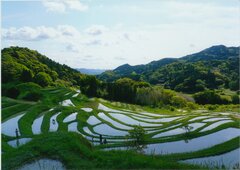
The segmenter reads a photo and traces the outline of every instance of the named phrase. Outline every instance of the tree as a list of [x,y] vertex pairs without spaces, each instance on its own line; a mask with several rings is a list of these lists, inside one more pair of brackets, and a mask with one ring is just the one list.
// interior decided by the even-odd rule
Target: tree
[[240,88],[239,84],[239,80],[237,80],[229,82],[229,88],[232,90],[239,90]]
[[161,87],[157,86],[153,87],[148,87],[138,88],[137,90],[136,99],[136,103],[143,105],[147,105],[156,106],[160,103],[163,103],[164,98],[163,95],[163,89]]
[[129,75],[130,78],[136,81],[138,81],[140,79],[140,75],[138,74],[134,71]]
[[238,97],[240,96],[236,94],[232,96],[231,97],[233,105],[234,104],[239,104],[240,98]]
[[58,75],[56,71],[51,71],[50,74],[53,81],[56,81],[58,77]]
[[14,81],[20,81],[20,80],[22,76],[23,71],[25,70],[25,71],[29,69],[25,66],[16,62],[10,61],[3,61],[2,64],[2,79],[3,83]]
[[205,90],[206,86],[206,84],[203,80],[199,79],[196,80],[195,90],[197,91],[201,91]]
[[135,83],[137,83],[133,80],[128,78],[120,78],[122,79],[118,79],[115,83],[108,83],[107,87],[108,89],[109,94],[108,94],[110,99],[121,101],[125,102],[134,103],[136,95],[136,90]]
[[128,131],[129,135],[128,133],[127,138],[131,139],[130,140],[130,146],[131,146],[137,150],[137,151],[141,151],[145,146],[144,143],[146,139],[145,137],[146,135],[146,131],[139,125],[135,125],[134,128]]
[[185,132],[186,137],[189,133],[190,133],[193,128],[193,127],[188,125],[184,125],[183,127],[182,125],[182,128]]
[[99,83],[95,76],[84,76],[81,81],[81,85],[80,85],[82,92],[89,96],[97,96],[98,94],[98,89]]
[[40,85],[40,86],[45,87],[51,84],[52,83],[52,79],[51,78],[47,73],[43,72],[39,72],[34,78],[35,82]]

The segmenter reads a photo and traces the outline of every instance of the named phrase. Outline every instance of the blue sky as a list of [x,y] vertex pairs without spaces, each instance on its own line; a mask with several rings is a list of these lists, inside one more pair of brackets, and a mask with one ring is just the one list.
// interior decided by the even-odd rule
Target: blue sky
[[239,29],[240,24],[239,17],[239,0],[203,0],[199,1],[191,0],[87,0],[44,0],[42,1],[2,1],[2,48],[10,46],[22,46],[37,50],[58,62],[63,63],[75,68],[97,68],[112,69],[122,64],[128,63],[132,65],[141,64],[167,57],[179,57],[196,52],[214,45],[222,44],[228,46],[239,46],[239,38],[240,34]]

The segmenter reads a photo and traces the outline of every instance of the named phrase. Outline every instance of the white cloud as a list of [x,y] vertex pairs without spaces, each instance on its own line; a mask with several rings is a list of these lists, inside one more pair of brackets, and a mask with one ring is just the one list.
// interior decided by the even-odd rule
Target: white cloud
[[74,44],[71,43],[67,45],[66,48],[67,51],[77,53],[79,52],[79,48]]
[[[69,64],[71,67],[102,68],[114,68],[124,63],[128,63],[133,65],[147,63],[154,60],[158,60],[165,57],[178,57],[197,52],[212,45],[223,44],[227,46],[235,46],[239,45],[239,36],[238,8],[230,7],[214,6],[210,4],[188,4],[190,3],[181,4],[171,0],[168,4],[166,0],[165,5],[161,10],[157,9],[154,11],[155,7],[148,8],[144,6],[143,10],[136,14],[149,16],[149,21],[153,16],[160,19],[151,23],[145,23],[138,25],[137,21],[132,23],[135,25],[127,25],[121,21],[116,21],[118,24],[107,27],[103,25],[92,25],[85,29],[79,30],[72,26],[68,25],[63,25],[52,27],[29,27],[2,29],[2,33],[4,40],[23,40],[21,41],[4,41],[5,44],[10,43],[18,45],[31,47],[30,43],[35,44],[35,49],[42,48],[47,51],[46,55],[61,63]],[[92,58],[87,60],[87,56],[93,56]],[[116,10],[109,8],[103,10]],[[65,5],[65,8],[71,8]],[[162,18],[159,16],[167,16]]]
[[102,34],[107,31],[108,31],[108,28],[102,25],[94,25],[90,27],[85,30],[86,33],[92,35],[98,35]]
[[70,9],[81,11],[84,11],[88,9],[88,7],[89,6],[85,5],[79,1],[77,0],[66,0],[64,1],[65,3],[69,8]]
[[78,36],[79,35],[79,31],[74,27],[69,25],[61,25],[56,28],[63,34],[61,35],[72,36]]
[[124,33],[123,36],[126,40],[131,41],[130,37],[128,33]]
[[53,38],[57,36],[58,36],[59,32],[57,32],[54,28],[41,26],[39,27],[34,28],[30,27],[24,27],[18,28],[18,29],[13,27],[8,29],[4,29],[4,27],[2,31],[2,36],[4,39],[13,40],[14,40],[33,41],[46,39]]
[[65,4],[63,2],[59,1],[43,0],[42,3],[45,8],[46,6],[46,10],[49,12],[57,12],[61,13],[65,12],[66,8]]
[[102,44],[101,40],[95,39],[94,40],[90,40],[90,41],[83,43],[87,46],[98,45],[100,45]]
[[85,11],[89,8],[87,7],[89,6],[85,5],[78,0],[43,0],[42,3],[45,8],[46,6],[46,10],[49,12],[55,12],[62,13],[66,12],[67,9],[81,11]]
[[80,34],[74,27],[67,25],[61,25],[54,28],[55,27],[38,26],[40,27],[22,27],[18,28],[12,27],[7,29],[3,28],[2,31],[2,35],[3,39],[9,40],[13,40],[32,41],[37,41],[49,39],[59,38],[69,36],[79,36]]
[[113,58],[117,60],[122,60],[122,61],[126,60],[126,58],[121,56],[117,56]]

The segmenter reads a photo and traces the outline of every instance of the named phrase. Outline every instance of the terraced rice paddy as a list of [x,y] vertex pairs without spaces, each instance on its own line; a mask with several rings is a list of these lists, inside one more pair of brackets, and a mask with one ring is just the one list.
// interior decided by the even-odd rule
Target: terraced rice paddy
[[79,113],[75,112],[77,113],[73,113],[66,117],[63,121],[64,123],[76,120],[77,114]]
[[19,147],[19,146],[27,143],[32,140],[30,139],[32,138],[22,138],[18,139],[12,140],[8,142],[9,145],[15,148]]
[[44,115],[42,115],[42,116],[34,120],[33,125],[32,123],[32,128],[33,134],[40,134],[41,132],[41,127]]
[[227,153],[221,154],[221,155],[206,157],[200,158],[196,158],[183,161],[182,162],[193,164],[204,165],[208,164],[210,168],[219,167],[225,166],[226,169],[238,169],[237,164],[239,164],[239,160],[240,148],[236,149]]
[[54,170],[64,170],[67,168],[64,168],[63,164],[60,162],[55,160],[45,159],[42,159],[38,160],[32,163],[25,165],[17,170],[32,170],[30,169],[39,170],[51,170],[49,169]]
[[61,112],[57,113],[53,116],[50,118],[50,123],[49,121],[50,125],[49,131],[57,131],[58,127],[58,124],[57,119],[56,119],[59,114],[61,114]]
[[[7,113],[8,116],[5,116],[2,121],[2,128],[3,142],[10,147],[18,147],[27,143],[36,136],[42,133],[65,131],[72,131],[84,136],[97,147],[104,150],[121,149],[128,149],[126,137],[128,130],[132,129],[135,125],[140,125],[146,130],[147,134],[146,146],[144,149],[145,154],[162,154],[179,153],[184,154],[188,152],[196,152],[213,147],[219,144],[223,144],[240,136],[239,121],[235,116],[237,113],[215,113],[196,111],[189,113],[184,112],[158,113],[152,113],[144,110],[136,111],[138,109],[126,108],[126,104],[116,106],[110,103],[95,99],[82,102],[81,96],[80,92],[71,92],[57,89],[48,93],[61,96],[57,102],[49,108],[44,105],[41,107],[41,103],[29,104],[25,110],[18,110],[4,111],[16,106],[26,105],[3,100],[2,111]],[[199,158],[186,160],[185,163],[203,163],[207,159],[216,161],[220,161],[225,157],[231,158],[237,153],[235,150],[225,154],[208,158]],[[99,140],[100,136],[107,140],[107,144],[101,145]],[[228,167],[232,167],[237,161],[229,162],[224,162]],[[19,139],[16,138],[16,128],[18,132]],[[3,146],[3,152],[7,152],[7,150]],[[41,111],[36,109],[40,107]]]
[[2,134],[9,136],[16,136],[15,130],[18,129],[19,129],[18,122],[20,118],[24,116],[24,112],[23,114],[21,114],[17,116],[10,118],[10,119],[3,122],[2,123]]
[[[229,128],[227,129],[221,130],[215,133],[210,134],[192,139],[187,141],[183,140],[171,142],[163,143],[152,144],[148,144],[146,148],[144,150],[146,154],[153,154],[151,153],[160,154],[181,153],[187,152],[191,152],[200,150],[208,148],[218,144],[224,143],[225,142],[236,137],[240,136],[240,132],[239,129],[233,128]],[[120,150],[129,149],[126,147],[121,147]]]

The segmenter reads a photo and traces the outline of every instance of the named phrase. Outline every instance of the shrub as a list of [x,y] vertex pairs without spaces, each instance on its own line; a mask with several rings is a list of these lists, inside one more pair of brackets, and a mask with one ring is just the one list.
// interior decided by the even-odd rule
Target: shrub
[[218,107],[218,105],[209,105],[207,106],[208,110],[216,110]]
[[195,109],[199,108],[198,107],[198,105],[192,102],[187,102],[187,107],[192,110]]
[[201,104],[227,104],[229,102],[226,98],[222,98],[219,94],[218,95],[215,91],[209,90],[201,92],[200,92],[194,95],[194,100],[195,98],[196,103]]
[[229,104],[233,101],[232,100],[230,96],[221,96],[220,99],[221,97],[221,102],[218,104]]
[[179,96],[173,96],[171,101],[173,102],[171,102],[173,106],[180,107],[185,107],[187,103],[187,101],[183,98]]
[[176,109],[174,107],[170,106],[170,111],[174,111]]

